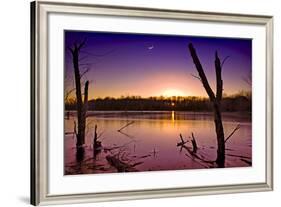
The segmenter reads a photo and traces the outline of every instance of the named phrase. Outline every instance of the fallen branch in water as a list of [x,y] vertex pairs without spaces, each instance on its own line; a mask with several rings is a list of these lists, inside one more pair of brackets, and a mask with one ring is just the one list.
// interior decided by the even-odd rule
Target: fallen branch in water
[[131,164],[131,167],[135,167],[135,166],[145,163],[143,162],[137,162],[133,164]]
[[227,156],[236,157],[240,158],[251,159],[251,157],[241,155],[229,154],[224,154]]
[[119,158],[116,156],[112,156],[108,155],[107,154],[106,159],[110,165],[117,169],[118,172],[126,172],[137,171],[137,170],[133,168],[138,165],[143,164],[143,161],[132,163],[133,164],[127,163],[123,161]]
[[146,154],[148,155],[145,155],[138,157],[139,159],[146,158],[151,156],[151,154]]
[[193,132],[191,133],[192,135],[192,140],[191,140],[193,148],[193,153],[196,153],[198,148],[197,145]]
[[198,164],[204,167],[205,168],[210,168],[210,167],[205,165],[194,159],[195,158],[187,154],[184,154]]
[[185,142],[182,136],[182,134],[178,135],[180,136],[181,142],[177,143],[177,146],[180,146],[185,144],[190,141],[186,140],[188,141],[186,141]]
[[225,140],[224,142],[226,143],[233,135],[240,127],[239,123],[230,134]]
[[117,131],[119,132],[130,125],[134,123],[134,121],[132,121],[126,124],[126,125],[122,127],[118,130]]
[[252,162],[248,160],[241,158],[240,160],[246,163],[251,166],[252,164]]
[[135,137],[128,134],[121,131],[118,131],[118,132],[127,137],[131,139],[135,139],[133,138]]
[[136,141],[134,140],[132,140],[122,145],[119,145],[111,147],[105,147],[103,148],[105,152],[106,151],[111,151],[117,149],[123,148],[129,145],[134,142]]
[[[198,163],[199,162],[194,159],[196,159],[204,163],[208,164],[209,165],[208,166],[202,165],[204,164],[199,163],[200,165],[206,168],[210,168],[214,165],[216,161],[206,160],[205,160],[203,156],[198,155],[197,152],[198,147],[196,142],[194,134],[193,133],[191,134],[192,138],[191,142],[192,144],[192,151],[187,145],[186,147],[184,140],[180,133],[181,143],[177,143],[179,144],[176,146],[181,146],[181,150],[182,148],[186,149],[189,154],[190,155],[186,154],[185,155],[192,159],[196,162]],[[210,165],[211,163],[211,166],[209,166]],[[184,144],[182,144],[183,142]]]
[[110,165],[116,168],[118,172],[128,172],[129,168],[130,170],[130,165],[122,161],[114,156],[112,156],[108,155],[107,157],[106,155],[106,159]]
[[[197,145],[193,132],[192,132],[191,136],[192,136],[191,138],[190,136],[192,145],[193,149],[192,152],[195,153],[196,153],[198,148]],[[190,141],[186,140],[188,141],[186,141],[185,142],[182,136],[182,134],[180,134],[180,136],[181,142],[177,143],[177,146],[180,146],[186,148],[185,144]]]

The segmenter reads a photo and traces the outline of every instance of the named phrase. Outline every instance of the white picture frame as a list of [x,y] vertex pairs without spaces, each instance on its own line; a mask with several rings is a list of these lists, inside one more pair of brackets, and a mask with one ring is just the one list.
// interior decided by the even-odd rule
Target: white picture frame
[[[31,112],[31,205],[76,203],[134,199],[168,197],[241,192],[264,191],[273,190],[273,62],[273,17],[265,16],[185,11],[165,10],[146,8],[139,8],[108,6],[83,4],[36,1],[31,3]],[[171,28],[175,29],[172,34],[186,34],[187,31],[179,29],[186,24],[193,25],[195,31],[193,35],[217,36],[220,31],[222,36],[249,37],[256,41],[254,47],[258,52],[253,54],[255,60],[253,66],[253,91],[259,91],[260,95],[254,95],[253,102],[261,102],[253,111],[253,140],[259,133],[259,138],[253,150],[253,159],[260,160],[260,164],[255,165],[248,171],[241,169],[218,172],[213,171],[211,176],[221,177],[227,175],[234,178],[230,180],[207,182],[210,178],[202,171],[194,172],[187,174],[196,181],[196,175],[202,182],[193,183],[189,180],[184,183],[174,178],[187,176],[186,171],[174,172],[156,172],[144,174],[109,175],[105,178],[110,180],[108,187],[92,188],[91,182],[98,183],[103,177],[90,176],[65,178],[60,168],[62,157],[63,148],[58,140],[62,140],[63,120],[53,118],[52,114],[60,114],[63,109],[51,107],[53,100],[59,100],[63,92],[63,68],[62,63],[63,51],[58,49],[63,48],[63,29],[91,30],[93,18],[98,18],[103,23],[94,25],[101,30],[112,31],[126,31],[164,33],[171,34]],[[135,21],[139,21],[142,26],[148,21],[164,24],[160,27],[144,27],[133,28]],[[132,185],[132,180],[140,180],[144,177],[152,182],[142,182]],[[200,29],[202,25],[207,26],[212,24],[212,30]],[[259,117],[255,117],[255,109],[262,112]],[[114,20],[118,18],[119,24],[113,25]],[[113,181],[120,178],[119,184]],[[54,68],[60,71],[53,72]],[[255,157],[255,152],[260,155]],[[75,186],[74,190],[69,186]],[[102,18],[108,19],[103,22]]]

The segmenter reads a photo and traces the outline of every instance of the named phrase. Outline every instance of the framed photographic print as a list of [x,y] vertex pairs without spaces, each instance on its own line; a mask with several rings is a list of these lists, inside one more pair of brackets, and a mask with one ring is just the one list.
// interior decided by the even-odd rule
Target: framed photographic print
[[32,205],[47,204],[74,203],[211,194],[273,190],[273,152],[272,117],[273,111],[272,54],[273,40],[272,36],[273,18],[268,16],[182,11],[66,3],[37,1],[31,3],[31,185],[31,201]]

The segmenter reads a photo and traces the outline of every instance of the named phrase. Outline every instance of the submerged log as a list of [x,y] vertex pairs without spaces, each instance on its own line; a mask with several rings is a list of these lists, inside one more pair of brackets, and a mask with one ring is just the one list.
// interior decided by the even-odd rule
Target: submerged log
[[[125,159],[129,161],[127,162],[125,162],[118,157],[120,156],[112,155],[108,155],[107,154],[106,159],[110,165],[117,169],[118,172],[130,172],[137,171],[134,167],[136,166],[145,163],[142,161],[138,161],[136,158],[132,164],[132,160]],[[138,158],[140,159],[143,159],[148,157],[152,155],[147,154],[149,155],[145,155]],[[124,159],[123,157],[122,159]]]
[[110,165],[116,168],[118,172],[126,172],[131,171],[129,170],[133,167],[131,165],[124,162],[114,156],[112,156],[108,155],[107,157],[106,155],[106,160],[108,161]]

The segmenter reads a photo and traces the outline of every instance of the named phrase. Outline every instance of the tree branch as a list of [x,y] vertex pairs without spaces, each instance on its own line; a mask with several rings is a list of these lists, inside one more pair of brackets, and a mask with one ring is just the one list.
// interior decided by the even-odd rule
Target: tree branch
[[197,145],[193,132],[191,133],[192,137],[192,140],[191,140],[193,148],[193,153],[196,153],[198,148]]
[[88,105],[87,107],[88,101],[88,91],[89,81],[86,81],[84,91],[84,110],[86,113],[87,109]]
[[202,66],[200,61],[197,55],[195,48],[194,48],[192,43],[191,42],[188,46],[194,63],[198,72],[199,75],[204,87],[211,101],[215,101],[216,98],[213,91],[212,90],[207,79]]
[[197,79],[201,82],[202,82],[201,78],[193,74],[191,74],[191,76]]
[[74,52],[73,48],[69,47],[66,48],[71,52],[71,53],[73,56]]
[[221,64],[221,69],[226,61],[230,56],[228,56],[224,58]]
[[107,55],[115,51],[115,49],[113,49],[111,50],[106,52],[102,54],[94,54],[89,52],[83,51],[80,52],[83,53],[84,53],[95,58],[100,57],[106,56]]
[[240,125],[238,124],[229,135],[225,140],[224,142],[226,143],[233,135],[240,127]]
[[88,72],[89,72],[91,68],[86,68],[86,70],[80,75],[80,79]]
[[65,101],[66,101],[71,93],[75,91],[76,88],[72,88],[72,89],[67,92],[66,91],[65,97]]
[[219,58],[218,55],[217,51],[216,50],[215,57],[215,66],[216,74],[217,86],[216,93],[217,101],[220,102],[222,98],[223,84],[223,83],[221,75],[221,63]]
[[130,125],[135,123],[136,122],[132,121],[126,124],[126,125],[122,127],[118,130],[117,131],[119,132]]
[[77,46],[77,49],[80,50],[85,44],[87,40],[86,36],[83,41]]

